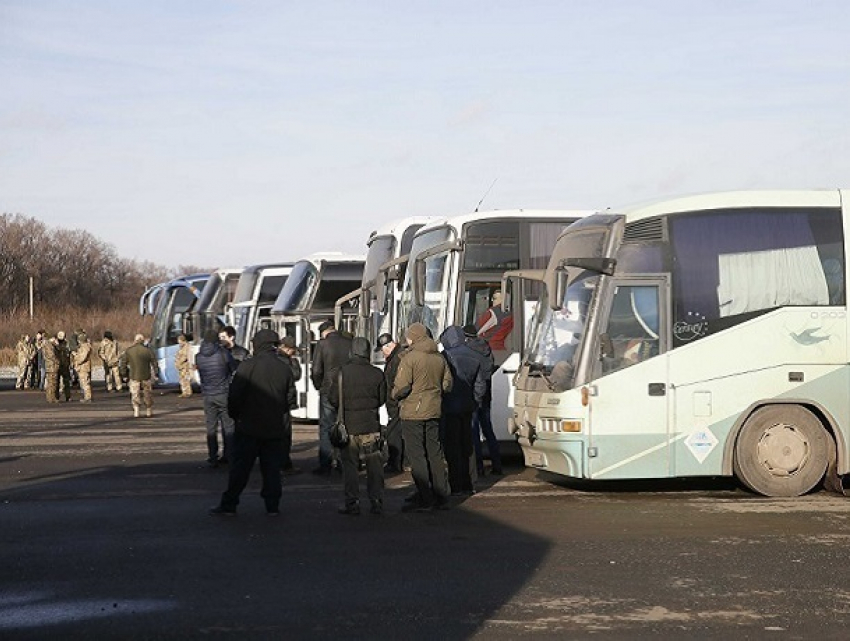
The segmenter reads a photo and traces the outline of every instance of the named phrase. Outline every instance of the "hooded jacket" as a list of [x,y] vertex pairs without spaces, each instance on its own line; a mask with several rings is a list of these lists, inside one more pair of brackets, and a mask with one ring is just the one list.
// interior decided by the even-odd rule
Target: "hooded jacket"
[[453,379],[452,389],[443,396],[443,414],[454,414],[471,413],[483,400],[487,390],[487,377],[480,354],[467,345],[462,327],[456,326],[450,326],[443,333],[440,340],[444,348],[443,354],[450,368]]
[[482,361],[482,365],[487,383],[487,389],[483,399],[483,405],[489,406],[492,399],[492,376],[497,370],[491,348],[487,341],[477,336],[470,336],[466,333],[466,344],[474,351],[478,354]]
[[195,359],[195,365],[199,375],[203,394],[208,396],[227,394],[232,375],[238,366],[228,350],[216,343],[204,340]]
[[[383,371],[370,364],[369,342],[362,338],[353,338],[350,359],[338,372],[342,372],[343,386],[343,405],[344,413],[343,420],[350,434],[366,434],[380,432],[379,408],[387,401],[387,385]],[[339,388],[337,377],[335,376],[328,393],[328,401],[339,410]]]
[[419,421],[440,418],[442,410],[442,393],[452,390],[452,377],[446,361],[439,353],[433,339],[423,335],[411,337],[412,343],[401,359],[392,392],[392,397],[400,402],[400,418],[404,420]]
[[297,408],[297,395],[290,366],[277,356],[276,347],[278,336],[274,331],[259,330],[252,340],[254,357],[240,362],[230,386],[228,396],[228,413],[235,421],[236,431],[251,437],[265,439],[282,439],[291,427],[290,409]]
[[[401,344],[397,344],[385,361],[384,374],[386,381],[388,392],[393,389],[397,374],[401,358],[404,353],[404,349]],[[390,395],[388,395],[386,405],[387,413],[390,418],[397,418],[399,415],[399,402]]]

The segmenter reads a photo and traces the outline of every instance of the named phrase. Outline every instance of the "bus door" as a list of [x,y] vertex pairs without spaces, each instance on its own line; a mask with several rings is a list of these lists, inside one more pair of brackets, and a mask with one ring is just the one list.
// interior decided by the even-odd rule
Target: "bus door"
[[607,310],[602,310],[597,338],[593,345],[593,373],[586,418],[589,432],[587,459],[590,478],[601,480],[624,478],[659,478],[668,476],[671,472],[673,450],[669,407],[672,402],[668,381],[667,357],[669,305],[669,277],[654,275],[650,277],[619,277],[608,280],[605,299],[611,302]]

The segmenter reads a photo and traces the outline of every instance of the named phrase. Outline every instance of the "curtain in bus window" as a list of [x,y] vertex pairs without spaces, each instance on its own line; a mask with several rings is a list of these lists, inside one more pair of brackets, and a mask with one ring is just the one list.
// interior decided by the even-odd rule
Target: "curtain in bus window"
[[568,224],[560,222],[554,223],[550,222],[542,223],[538,223],[534,222],[529,224],[529,263],[528,267],[532,269],[545,269],[548,263],[555,246],[557,239]]
[[826,305],[830,301],[826,278],[815,246],[802,247],[747,253],[718,255],[719,278],[718,291],[719,316],[724,317],[787,305]]
[[707,320],[769,308],[784,304],[804,305],[827,304],[828,296],[826,281],[806,214],[783,211],[737,211],[676,217],[672,222],[671,235],[674,257],[674,280],[677,318],[702,317]]

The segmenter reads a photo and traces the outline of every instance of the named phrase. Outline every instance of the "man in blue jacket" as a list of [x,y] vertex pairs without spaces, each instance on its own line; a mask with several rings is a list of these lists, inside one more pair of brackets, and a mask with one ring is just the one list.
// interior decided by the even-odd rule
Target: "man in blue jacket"
[[454,325],[446,328],[440,339],[444,349],[443,354],[450,368],[454,383],[450,391],[443,395],[442,412],[442,430],[444,442],[444,448],[452,494],[473,494],[473,489],[470,468],[470,462],[473,452],[471,424],[473,413],[482,402],[487,389],[487,375],[480,355],[468,346],[461,327]]
[[[227,411],[227,400],[230,381],[233,373],[236,369],[236,363],[228,350],[219,344],[219,336],[215,330],[207,330],[198,353],[195,358],[195,366],[199,374],[204,402],[204,409],[206,425],[208,454],[207,462],[209,466],[214,467],[231,460],[233,444],[234,423]],[[221,424],[223,457],[219,459],[218,428]]]
[[297,407],[297,397],[291,367],[277,355],[278,333],[264,328],[253,337],[253,357],[241,362],[231,382],[228,397],[228,412],[235,421],[234,458],[230,467],[228,486],[218,505],[210,510],[211,515],[235,515],[240,496],[247,484],[255,461],[259,458],[262,477],[261,495],[268,515],[278,516],[281,493],[281,466],[283,461],[284,441],[287,430],[291,428],[290,411]]

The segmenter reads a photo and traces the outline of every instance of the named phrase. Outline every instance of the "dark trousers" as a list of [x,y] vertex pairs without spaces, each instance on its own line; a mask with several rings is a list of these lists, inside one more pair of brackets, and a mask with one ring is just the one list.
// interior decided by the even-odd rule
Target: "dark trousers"
[[475,450],[478,474],[484,474],[484,468],[483,454],[481,442],[481,434],[483,434],[487,444],[493,472],[501,473],[502,467],[499,442],[494,433],[491,420],[491,407],[490,402],[479,407],[472,415],[472,439]]
[[388,452],[387,470],[399,472],[402,471],[404,464],[404,445],[402,431],[401,420],[397,414],[394,416],[390,414],[386,432],[386,437]]
[[285,429],[283,440],[282,465],[282,470],[289,470],[293,468],[293,464],[291,456],[293,433],[292,425],[290,420],[288,425]]
[[206,428],[208,452],[208,460],[213,462],[217,459],[219,450],[218,435],[218,426],[221,425],[223,457],[229,461],[232,455],[234,432],[234,421],[229,415],[227,409],[227,393],[220,394],[204,394],[204,409]]
[[236,510],[242,492],[248,483],[255,460],[259,458],[262,481],[261,495],[264,500],[267,511],[278,511],[282,492],[281,481],[281,468],[283,449],[283,439],[268,439],[249,436],[237,431],[234,436],[234,459],[230,462],[228,486],[221,499],[221,508]]
[[319,432],[319,467],[326,470],[331,469],[333,458],[333,447],[330,440],[330,431],[337,419],[337,410],[330,402],[325,394],[320,394],[320,401]]
[[377,449],[375,443],[379,435],[377,433],[360,435],[352,435],[348,446],[340,450],[340,455],[343,474],[345,501],[346,507],[359,504],[359,464],[361,457],[365,460],[367,477],[367,492],[372,505],[382,505],[384,485],[383,462],[381,450]]
[[452,492],[471,492],[473,488],[470,472],[470,461],[473,451],[471,426],[472,418],[472,412],[444,414],[442,418],[444,441],[445,456],[448,468],[449,484]]
[[447,475],[446,464],[439,435],[440,425],[440,420],[437,418],[421,421],[402,420],[402,425],[404,441],[412,468],[412,475],[422,503],[426,505],[445,502],[450,494]]

